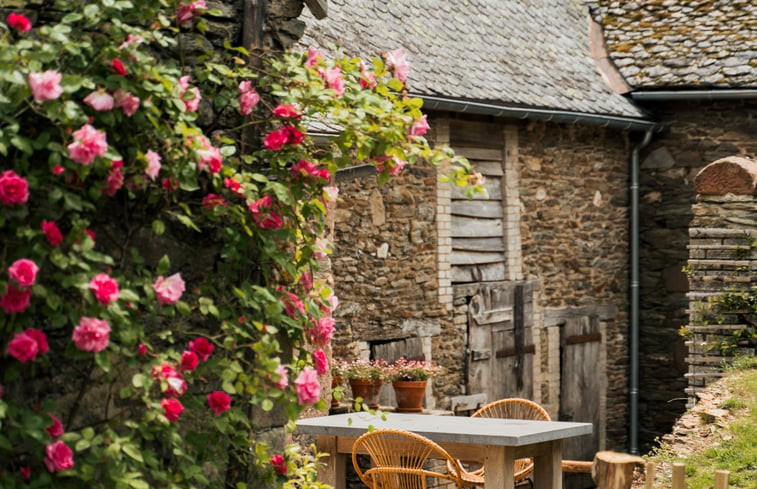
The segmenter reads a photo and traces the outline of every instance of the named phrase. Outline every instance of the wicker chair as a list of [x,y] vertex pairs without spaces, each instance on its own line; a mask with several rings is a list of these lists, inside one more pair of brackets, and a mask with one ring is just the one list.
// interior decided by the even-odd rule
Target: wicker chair
[[[531,400],[516,398],[509,398],[495,401],[483,406],[473,413],[472,417],[481,417],[526,420],[540,420],[549,421],[551,416],[540,406]],[[523,481],[526,477],[532,473],[534,465],[532,457],[514,460],[514,480],[516,484]],[[467,471],[463,468],[460,474],[465,485],[484,486],[484,467],[475,470]],[[455,467],[448,465],[448,470],[453,471]],[[462,466],[458,460],[458,465]]]
[[[384,429],[366,433],[356,440],[353,446],[352,459],[356,473],[365,484],[372,489],[426,489],[428,477],[443,479],[455,483],[457,489],[461,489],[463,484],[460,466],[443,448],[427,438],[407,431],[391,429]],[[444,459],[452,470],[447,473],[425,470],[424,466],[429,458]],[[370,456],[372,468],[363,471],[358,464],[357,455],[365,451]]]

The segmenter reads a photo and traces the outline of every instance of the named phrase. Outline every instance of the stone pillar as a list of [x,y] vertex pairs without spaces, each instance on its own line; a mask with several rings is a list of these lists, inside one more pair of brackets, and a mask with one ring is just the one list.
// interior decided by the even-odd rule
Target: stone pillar
[[[687,272],[689,276],[689,323],[686,327],[688,352],[687,363],[689,406],[694,405],[696,393],[708,384],[722,376],[721,366],[723,361],[732,358],[732,352],[723,351],[719,346],[720,341],[745,327],[737,310],[717,313],[710,308],[710,300],[726,292],[745,291],[757,285],[757,189],[757,161],[739,157],[729,157],[711,163],[698,173],[695,180],[696,202],[692,208],[693,217],[689,230],[690,243]],[[739,352],[754,355],[754,349],[752,345]]]

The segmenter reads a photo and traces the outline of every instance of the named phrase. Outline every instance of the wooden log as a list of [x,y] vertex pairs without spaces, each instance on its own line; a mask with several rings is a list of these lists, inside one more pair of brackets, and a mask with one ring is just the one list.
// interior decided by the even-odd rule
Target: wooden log
[[592,478],[597,485],[598,489],[630,489],[633,477],[633,471],[636,466],[644,464],[644,459],[638,456],[623,453],[608,451],[600,451],[595,454],[594,461],[592,468]]
[[656,463],[651,461],[647,461],[645,469],[645,489],[654,489],[654,483],[656,475]]
[[715,489],[728,489],[729,470],[717,470],[715,477]]
[[672,463],[672,489],[685,489],[685,464],[678,462],[680,463]]
[[593,462],[589,461],[567,460],[562,460],[562,469],[563,473],[585,473],[589,474],[592,472]]

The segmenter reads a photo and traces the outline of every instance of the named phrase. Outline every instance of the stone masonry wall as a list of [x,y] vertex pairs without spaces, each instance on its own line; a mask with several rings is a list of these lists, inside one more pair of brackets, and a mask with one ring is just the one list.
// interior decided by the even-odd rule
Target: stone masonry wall
[[692,215],[691,205],[694,201],[693,181],[696,174],[708,163],[727,156],[757,154],[757,121],[754,115],[757,111],[757,101],[737,102],[677,102],[650,107],[662,122],[670,125],[669,130],[656,136],[642,154],[640,187],[641,267],[640,361],[639,436],[641,448],[649,448],[656,436],[669,431],[674,421],[685,409],[686,370],[684,339],[677,334],[678,329],[687,322],[688,282],[682,271],[688,260],[688,230]]
[[[607,417],[606,438],[607,448],[623,449],[627,438],[628,374],[628,293],[629,287],[628,250],[628,165],[629,145],[624,133],[607,129],[533,122],[519,130],[520,178],[520,197],[522,205],[521,236],[523,247],[524,274],[530,278],[539,278],[543,281],[542,304],[554,313],[555,309],[564,308],[566,313],[577,306],[596,310],[598,317],[609,307],[616,310],[614,321],[606,322],[606,395]],[[560,371],[547,365],[547,383],[552,383],[551,392],[555,395],[554,379],[549,379]],[[544,345],[548,351],[557,352],[555,345]]]

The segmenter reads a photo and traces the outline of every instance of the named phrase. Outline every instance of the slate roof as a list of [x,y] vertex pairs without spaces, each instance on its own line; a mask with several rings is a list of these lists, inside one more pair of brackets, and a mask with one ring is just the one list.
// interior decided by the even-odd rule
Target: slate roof
[[328,0],[328,18],[318,21],[307,11],[301,18],[308,24],[300,45],[326,48],[329,43],[340,44],[348,54],[369,57],[400,47],[405,50],[411,66],[407,89],[413,94],[430,95],[503,105],[536,107],[585,113],[635,117],[644,117],[643,113],[628,100],[612,91],[604,82],[590,55],[588,35],[588,10],[581,0]]
[[686,88],[740,88],[757,87],[757,2],[753,0],[597,0],[588,2],[593,18],[602,25],[608,51],[612,60],[628,83],[635,89]]

